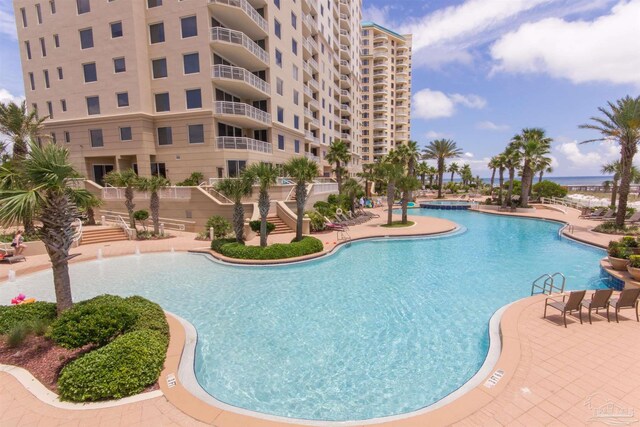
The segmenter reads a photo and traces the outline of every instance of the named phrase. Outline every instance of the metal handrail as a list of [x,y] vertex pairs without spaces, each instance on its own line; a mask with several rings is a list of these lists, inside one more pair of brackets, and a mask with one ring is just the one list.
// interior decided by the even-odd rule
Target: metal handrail
[[[565,276],[561,272],[557,272],[550,275],[546,273],[540,276],[532,282],[531,291],[531,295],[534,295],[537,289],[541,290],[538,293],[550,295],[554,292],[564,292],[566,281]],[[555,281],[558,276],[560,276],[562,280],[562,286],[555,286]],[[543,279],[545,280],[540,285],[539,281]]]
[[80,241],[82,237],[83,230],[83,226],[82,221],[80,218],[76,218],[73,223],[72,225],[75,229],[73,240],[74,243],[79,244]]
[[213,27],[211,30],[211,41],[220,41],[240,45],[244,47],[262,61],[267,64],[269,63],[269,57],[266,51],[241,31],[232,30],[222,27]]
[[270,93],[270,84],[244,68],[233,66],[220,64],[212,65],[212,77],[215,78],[243,81],[255,88],[266,93]]
[[218,136],[216,139],[218,149],[226,149],[245,150],[271,154],[273,151],[272,144],[268,142],[253,139],[245,137],[240,137]]
[[240,102],[222,101],[215,101],[215,110],[216,114],[224,114],[244,116],[267,124],[271,124],[271,116],[270,114],[248,104]]
[[258,26],[266,32],[268,32],[268,24],[266,20],[251,6],[247,0],[209,0],[209,3],[213,3],[224,4],[230,6],[239,8],[245,12]]

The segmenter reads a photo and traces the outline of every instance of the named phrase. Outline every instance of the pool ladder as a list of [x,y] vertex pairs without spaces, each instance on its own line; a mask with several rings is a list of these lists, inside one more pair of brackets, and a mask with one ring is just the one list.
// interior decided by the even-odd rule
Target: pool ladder
[[[542,275],[532,282],[531,295],[540,294],[545,294],[549,295],[555,292],[564,292],[566,280],[565,276],[561,272],[557,272],[552,274],[544,274]],[[561,280],[561,286],[556,285],[556,280]]]

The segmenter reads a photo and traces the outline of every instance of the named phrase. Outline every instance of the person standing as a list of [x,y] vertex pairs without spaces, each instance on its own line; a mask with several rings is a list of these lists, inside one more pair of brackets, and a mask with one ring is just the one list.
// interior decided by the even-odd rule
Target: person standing
[[18,229],[14,236],[13,240],[11,244],[15,251],[14,256],[21,255],[27,247],[24,243],[24,239],[22,230]]

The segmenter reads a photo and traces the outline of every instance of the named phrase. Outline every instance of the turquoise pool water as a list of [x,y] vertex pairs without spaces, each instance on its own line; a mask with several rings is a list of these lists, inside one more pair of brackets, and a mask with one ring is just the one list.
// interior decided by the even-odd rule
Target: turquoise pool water
[[[213,397],[235,406],[274,415],[319,420],[358,420],[410,412],[432,404],[464,384],[481,367],[488,349],[488,320],[498,307],[529,295],[531,281],[543,273],[561,271],[567,276],[567,289],[605,287],[597,262],[605,252],[560,238],[557,223],[496,216],[464,211],[413,210],[410,214],[448,218],[468,228],[464,234],[433,239],[365,241],[352,244],[326,259],[296,265],[273,267],[234,267],[216,263],[203,256],[175,253],[123,257],[72,265],[73,293],[76,301],[104,293],[126,295],[141,294],[193,323],[199,334],[195,369],[199,382]],[[17,282],[0,285],[0,302],[7,304],[19,291],[39,299],[54,299],[49,271],[18,278]]]

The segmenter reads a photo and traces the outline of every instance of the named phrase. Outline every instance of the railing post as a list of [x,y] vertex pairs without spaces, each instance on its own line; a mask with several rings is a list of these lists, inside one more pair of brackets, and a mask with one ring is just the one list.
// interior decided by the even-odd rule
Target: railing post
[[104,226],[106,222],[106,218],[105,215],[102,215],[101,218],[101,225],[103,225]]
[[212,241],[214,240],[214,227],[210,227],[209,230],[209,236]]
[[164,230],[165,226],[164,223],[160,223],[159,230],[160,234],[163,235],[164,235]]

